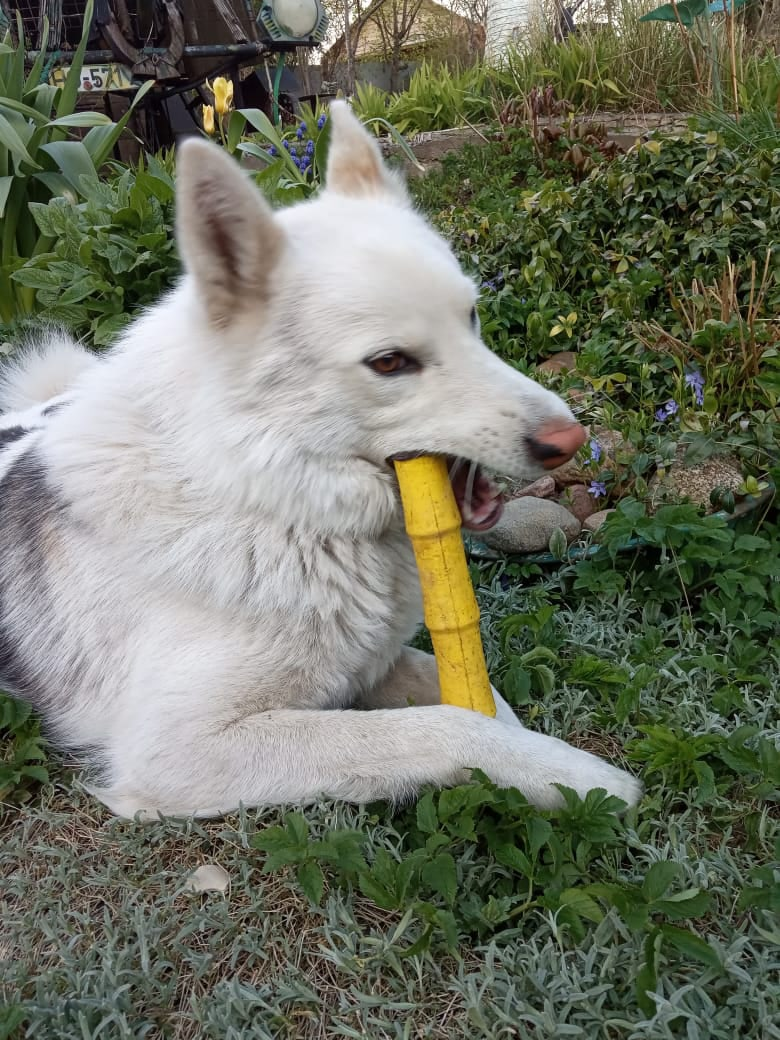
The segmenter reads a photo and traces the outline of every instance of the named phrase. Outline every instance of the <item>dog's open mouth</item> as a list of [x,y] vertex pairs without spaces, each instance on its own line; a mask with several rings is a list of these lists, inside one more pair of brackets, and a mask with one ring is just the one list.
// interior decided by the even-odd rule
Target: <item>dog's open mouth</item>
[[[485,531],[493,527],[502,516],[504,500],[501,490],[481,465],[465,458],[447,455],[445,458],[453,491],[461,516],[463,526],[472,531]],[[387,460],[390,465],[396,460],[418,457],[424,453],[417,452],[400,454]]]
[[493,527],[501,517],[503,510],[503,497],[498,487],[479,464],[463,458],[451,456],[447,458],[450,479],[457,504],[461,514],[463,526],[471,531],[485,531]]

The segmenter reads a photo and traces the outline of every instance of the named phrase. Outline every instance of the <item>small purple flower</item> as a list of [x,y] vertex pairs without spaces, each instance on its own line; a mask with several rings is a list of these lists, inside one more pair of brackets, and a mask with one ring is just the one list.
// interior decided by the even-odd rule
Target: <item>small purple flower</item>
[[304,133],[307,131],[307,126],[305,122],[306,121],[302,121],[299,126],[299,129],[302,135]]
[[592,439],[589,444],[591,453],[589,461],[590,462],[598,463],[602,456],[602,449],[598,441],[594,439]]
[[314,140],[308,140],[306,147],[306,154],[310,156],[313,155],[315,149]]
[[286,139],[282,141],[282,145],[284,149],[290,151],[290,146],[288,141]]
[[325,124],[327,117],[325,113],[320,115],[317,121],[317,126],[318,130],[322,130]]
[[606,484],[601,481],[591,481],[591,482],[588,488],[588,493],[592,495],[596,499],[607,495],[607,491]]
[[296,131],[296,136],[299,141],[302,140],[304,132],[303,127],[299,126]]
[[275,146],[274,145],[270,145],[267,150],[268,154],[273,157],[277,156],[278,152]]
[[704,397],[704,391],[705,381],[703,376],[698,369],[694,369],[685,374],[685,384],[689,387],[693,389],[696,403],[699,407],[703,405]]
[[293,157],[293,159],[292,160],[296,167],[300,169],[300,161],[297,157]]
[[481,287],[483,290],[496,291],[498,287],[496,280],[487,280],[482,283]]
[[672,399],[670,399],[655,412],[655,417],[658,422],[664,422],[669,418],[677,414],[679,408],[676,402]]
[[297,156],[297,148],[295,145],[291,145],[289,148],[290,153],[293,157]]

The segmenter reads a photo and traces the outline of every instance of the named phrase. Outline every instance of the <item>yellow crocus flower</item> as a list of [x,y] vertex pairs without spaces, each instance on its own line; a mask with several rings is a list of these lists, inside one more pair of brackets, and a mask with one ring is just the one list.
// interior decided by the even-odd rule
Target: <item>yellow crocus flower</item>
[[206,85],[213,92],[215,101],[214,106],[218,115],[223,116],[229,112],[232,106],[233,98],[233,81],[223,77],[216,77],[212,84],[207,81]]
[[210,135],[213,135],[215,131],[214,110],[213,106],[209,105],[202,105],[202,118],[203,128],[206,133]]

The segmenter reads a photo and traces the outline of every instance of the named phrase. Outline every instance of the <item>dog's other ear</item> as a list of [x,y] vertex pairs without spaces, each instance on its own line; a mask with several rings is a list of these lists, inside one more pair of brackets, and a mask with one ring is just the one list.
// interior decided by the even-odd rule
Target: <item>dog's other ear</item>
[[235,161],[215,145],[204,140],[191,139],[182,143],[177,154],[177,204],[176,227],[180,253],[185,267],[198,282],[199,296],[213,325],[224,326],[244,310],[255,306],[268,295],[270,275],[282,251],[284,235],[269,206]]
[[326,175],[326,189],[330,192],[353,197],[390,197],[399,202],[409,204],[402,182],[385,166],[377,143],[353,113],[346,102],[340,100],[330,103],[329,118],[332,123]]

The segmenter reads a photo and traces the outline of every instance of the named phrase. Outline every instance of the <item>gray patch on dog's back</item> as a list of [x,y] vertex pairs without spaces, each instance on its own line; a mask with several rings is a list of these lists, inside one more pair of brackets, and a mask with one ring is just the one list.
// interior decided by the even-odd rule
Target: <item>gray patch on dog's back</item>
[[34,449],[23,453],[13,464],[0,482],[0,650],[0,687],[35,704],[40,702],[44,694],[35,676],[40,672],[20,647],[20,643],[30,623],[48,612],[51,606],[46,571],[46,559],[56,527],[57,517],[67,506],[47,481],[44,466]]
[[35,428],[26,428],[19,425],[15,425],[0,430],[0,451],[20,439]]

